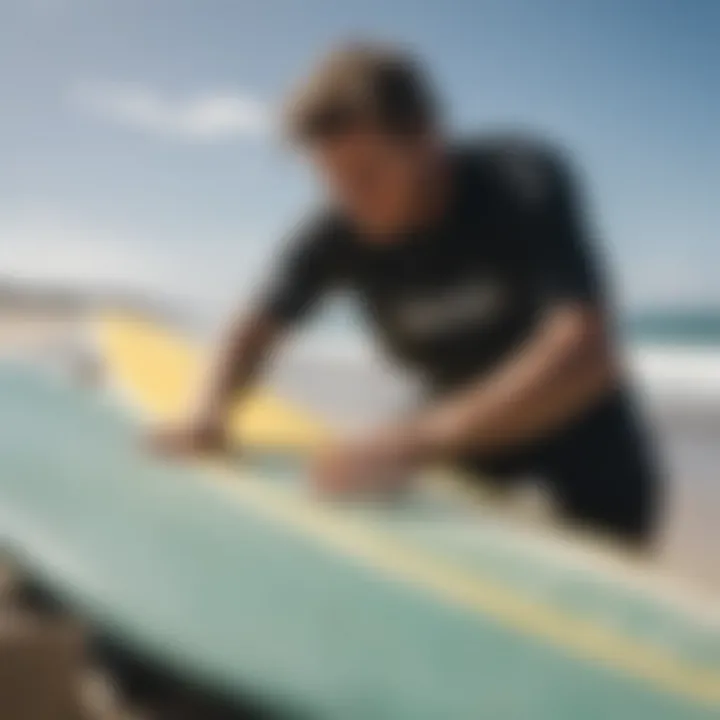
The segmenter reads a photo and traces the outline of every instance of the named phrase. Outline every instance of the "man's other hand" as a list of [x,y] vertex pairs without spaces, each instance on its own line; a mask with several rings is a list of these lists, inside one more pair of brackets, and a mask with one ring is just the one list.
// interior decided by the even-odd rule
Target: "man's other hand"
[[391,494],[406,487],[421,459],[418,448],[413,437],[402,430],[393,428],[374,433],[366,437],[336,443],[323,451],[315,458],[311,474],[314,489],[323,495],[339,498],[361,495],[384,495]]
[[191,421],[183,423],[156,428],[149,433],[148,441],[151,449],[160,454],[175,457],[193,456],[226,452],[228,448],[228,438],[224,426],[219,423],[204,421]]

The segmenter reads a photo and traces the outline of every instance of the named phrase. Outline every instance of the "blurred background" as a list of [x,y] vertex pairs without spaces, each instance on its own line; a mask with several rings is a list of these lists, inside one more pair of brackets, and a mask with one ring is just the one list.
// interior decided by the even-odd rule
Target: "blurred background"
[[[249,294],[287,231],[301,218],[318,191],[307,168],[285,150],[274,128],[274,112],[283,93],[328,47],[349,38],[370,37],[406,43],[424,58],[444,98],[451,128],[461,136],[508,127],[548,137],[572,150],[583,175],[619,300],[620,325],[629,358],[657,416],[675,478],[673,508],[703,521],[691,523],[706,532],[720,512],[717,439],[720,428],[720,253],[719,232],[720,122],[720,6],[712,0],[606,0],[457,0],[453,2],[285,0],[153,0],[0,0],[0,238],[0,344],[16,352],[27,345],[69,350],[62,317],[73,316],[78,306],[114,300],[163,308],[197,333],[208,334]],[[358,322],[341,298],[329,304],[283,358],[276,376],[284,391],[349,422],[374,417],[396,402],[403,379],[387,376]],[[27,326],[27,304],[50,312]]]
[[[275,128],[275,110],[285,91],[326,48],[346,39],[371,37],[405,43],[423,57],[440,89],[453,132],[463,135],[508,128],[548,137],[570,149],[582,171],[619,302],[619,328],[626,353],[653,418],[672,477],[666,542],[668,567],[720,596],[720,284],[717,273],[720,266],[720,4],[714,0],[427,0],[15,0],[0,0],[0,353],[56,363],[76,360],[82,332],[78,319],[97,308],[117,305],[160,314],[205,339],[252,290],[285,235],[319,192],[307,168],[285,150]],[[329,303],[277,364],[272,381],[280,391],[330,418],[353,424],[381,416],[413,391],[408,379],[396,377],[374,353],[345,298]]]
[[[710,344],[720,292],[714,271],[718,263],[718,120],[720,109],[717,95],[719,10],[713,0],[637,0],[633,1],[495,0],[416,3],[408,0],[331,3],[319,0],[224,1],[3,0],[0,4],[1,142],[0,231],[4,239],[0,268],[7,278],[141,289],[174,299],[202,318],[213,318],[244,292],[282,234],[305,208],[314,191],[303,169],[284,152],[273,133],[273,110],[283,93],[328,47],[355,36],[403,41],[423,56],[443,94],[452,127],[463,134],[510,126],[549,136],[572,149],[585,171],[626,309],[634,317],[665,312],[668,322],[646,319],[636,330],[660,341],[675,334],[698,344]],[[703,312],[704,322],[680,322],[681,311]]]

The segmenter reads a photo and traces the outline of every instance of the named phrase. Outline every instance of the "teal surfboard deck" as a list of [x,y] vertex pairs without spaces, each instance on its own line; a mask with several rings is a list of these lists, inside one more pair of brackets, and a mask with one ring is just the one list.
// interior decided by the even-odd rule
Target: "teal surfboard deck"
[[492,606],[506,591],[523,603],[547,605],[600,629],[599,646],[605,630],[672,658],[679,668],[695,668],[710,680],[720,676],[720,635],[716,628],[594,574],[538,560],[509,543],[491,525],[485,526],[458,507],[419,501],[387,509],[349,508],[336,512],[368,537],[390,537],[389,553],[408,546],[407,564],[427,554],[489,584],[488,599],[465,603],[457,573],[437,576],[452,587],[446,595],[432,586],[392,572],[402,562],[378,556],[378,564],[359,556],[351,545],[326,541],[332,533],[315,533],[306,513],[301,522],[287,522],[302,487],[293,467],[267,466],[234,481],[268,485],[284,501],[285,515],[258,511],[258,504],[235,498],[232,478],[218,482],[213,471],[157,462],[139,451],[136,423],[108,399],[17,368],[0,367],[0,533],[6,546],[61,595],[131,647],[223,692],[250,694],[280,706],[289,714],[329,720],[472,718],[546,720],[619,718],[677,720],[720,718],[720,704],[686,675],[676,682],[663,663],[654,678],[652,664],[635,674],[622,664],[581,654],[568,629],[568,648],[535,626],[542,613],[513,625],[513,613]]

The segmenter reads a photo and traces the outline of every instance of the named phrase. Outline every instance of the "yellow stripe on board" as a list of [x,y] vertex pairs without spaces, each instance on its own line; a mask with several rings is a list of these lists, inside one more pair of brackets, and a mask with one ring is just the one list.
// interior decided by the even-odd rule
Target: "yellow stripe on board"
[[[185,340],[142,319],[119,315],[111,315],[101,319],[97,326],[97,337],[109,362],[111,377],[119,386],[132,388],[133,394],[145,398],[153,397],[153,416],[163,421],[180,417],[187,409],[193,389],[197,387],[203,369],[202,354]],[[247,399],[231,418],[231,436],[252,447],[304,448],[317,446],[327,438],[328,432],[324,425],[307,413],[265,391],[258,391]]]
[[[264,516],[296,530],[397,580],[409,583],[446,602],[492,619],[508,628],[562,649],[576,657],[595,662],[649,683],[661,691],[674,693],[698,703],[720,707],[720,669],[695,665],[685,662],[663,649],[644,643],[542,603],[528,600],[515,591],[427,552],[408,546],[383,532],[349,519],[322,504],[289,496],[271,484],[240,475],[237,471],[220,463],[205,464],[239,502]],[[138,357],[148,358],[152,354],[150,347],[164,349],[163,363],[173,363],[174,354],[183,343],[141,324],[142,333],[137,333],[135,324],[104,319],[100,322],[103,345],[110,371],[118,369],[122,386],[141,410],[152,416],[166,416],[168,409],[178,410],[177,400],[169,397],[180,385],[167,382],[154,383],[144,375],[149,367],[156,367],[155,362],[139,361]],[[166,367],[166,374],[173,374],[176,383],[188,369]],[[132,344],[149,343],[142,351]],[[123,342],[118,342],[118,335],[123,335]],[[184,350],[177,357],[187,357]],[[155,331],[162,340],[154,339]]]
[[415,549],[378,530],[352,521],[316,503],[289,496],[270,484],[243,475],[219,462],[203,464],[227,484],[233,495],[243,505],[281,524],[285,528],[292,527],[332,548],[396,579],[408,582],[429,592],[438,598],[490,618],[510,629],[568,651],[581,658],[605,665],[615,670],[649,682],[664,692],[673,692],[700,703],[720,706],[720,670],[683,662],[663,649],[643,643],[541,603],[527,600],[514,590],[473,573],[427,551]]

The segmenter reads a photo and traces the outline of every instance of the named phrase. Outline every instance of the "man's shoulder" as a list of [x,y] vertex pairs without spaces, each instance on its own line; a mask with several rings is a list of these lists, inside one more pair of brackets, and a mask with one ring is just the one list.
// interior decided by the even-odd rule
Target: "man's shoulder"
[[542,164],[563,164],[566,160],[568,153],[560,144],[546,138],[528,133],[497,132],[478,134],[463,137],[454,144],[454,148],[459,157],[471,163],[502,168],[504,166],[519,162]]
[[515,194],[531,197],[540,196],[552,187],[566,185],[569,181],[571,163],[568,157],[569,153],[560,145],[542,137],[519,133],[489,133],[465,138],[456,144],[455,151],[461,163],[489,182]]

